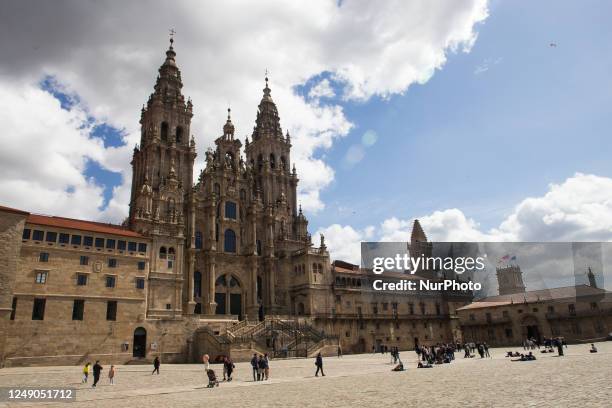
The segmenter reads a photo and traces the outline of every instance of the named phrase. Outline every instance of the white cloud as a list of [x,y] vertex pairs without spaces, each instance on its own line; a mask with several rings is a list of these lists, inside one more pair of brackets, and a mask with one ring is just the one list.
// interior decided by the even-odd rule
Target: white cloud
[[59,101],[50,94],[27,84],[5,84],[0,90],[0,121],[3,125],[3,132],[0,132],[0,143],[3,147],[0,151],[0,198],[3,204],[36,212],[51,214],[60,214],[80,218],[98,218],[103,201],[103,187],[84,175],[88,161],[100,162],[104,168],[109,156],[101,140],[89,136],[92,125],[88,119],[86,113],[76,105],[72,110],[62,109]]
[[[38,177],[27,182],[46,184],[57,195],[64,194],[64,186],[72,182],[85,183],[77,158],[100,154],[97,160],[109,167],[121,169],[124,181],[130,183],[128,152],[138,140],[139,108],[150,94],[166,43],[166,28],[173,26],[178,30],[175,47],[185,86],[184,93],[193,98],[195,115],[192,130],[198,143],[198,168],[202,168],[203,152],[220,133],[227,104],[231,103],[233,120],[241,138],[250,134],[261,92],[264,69],[270,69],[272,94],[279,107],[282,126],[290,130],[294,147],[293,158],[301,178],[300,198],[305,208],[314,211],[324,208],[319,192],[333,181],[334,171],[316,154],[329,148],[337,138],[347,135],[352,126],[339,105],[321,105],[318,98],[307,100],[293,92],[294,87],[323,72],[328,72],[344,86],[344,98],[365,100],[374,95],[386,96],[404,92],[413,82],[423,83],[445,63],[447,51],[468,50],[476,39],[474,26],[487,17],[486,1],[406,1],[371,2],[363,0],[344,1],[339,8],[336,0],[319,0],[301,3],[269,0],[254,3],[234,1],[213,4],[189,1],[149,2],[147,8],[137,1],[63,2],[1,3],[0,36],[12,40],[0,43],[0,89],[11,83],[34,84],[46,75],[54,75],[69,90],[79,95],[85,109],[96,118],[126,131],[127,149],[113,157],[102,149],[91,153],[90,143],[76,144],[69,171],[52,174],[41,172]],[[116,188],[110,209],[96,216],[117,218],[126,210],[129,185]],[[31,195],[1,192],[0,199],[30,208]],[[26,167],[27,158],[18,158],[15,169],[26,177],[31,174]],[[59,204],[51,210],[61,214],[72,213],[69,204],[62,208]],[[18,112],[24,116],[15,119],[21,122],[30,121],[31,113]],[[19,125],[12,136],[16,141],[22,137]],[[20,178],[13,175],[4,177],[5,182],[14,182]],[[320,84],[320,96],[330,93]],[[24,95],[35,90],[23,88]],[[32,109],[46,109],[44,104]]]
[[332,87],[329,80],[325,78],[312,87],[308,94],[309,98],[313,99],[328,98],[332,98],[335,96],[335,92]]
[[[578,173],[559,184],[551,184],[547,192],[539,197],[529,197],[520,202],[498,227],[483,231],[477,221],[468,217],[458,208],[436,211],[418,218],[429,240],[434,241],[467,242],[544,241],[612,241],[612,178]],[[362,235],[354,227],[335,225],[330,226],[329,246],[335,259],[359,259],[359,245],[350,240],[354,239],[363,240]],[[402,219],[391,217],[383,221],[377,228],[370,231],[369,240],[393,242],[409,241],[414,219]],[[340,235],[341,230],[346,233],[346,237]],[[337,252],[332,251],[337,248]]]
[[320,233],[324,235],[326,244],[333,259],[342,260],[356,264],[360,264],[360,242],[367,241],[373,238],[375,229],[372,225],[361,230],[355,229],[350,226],[342,226],[338,224],[334,224],[325,228],[321,228],[313,235],[317,237]]

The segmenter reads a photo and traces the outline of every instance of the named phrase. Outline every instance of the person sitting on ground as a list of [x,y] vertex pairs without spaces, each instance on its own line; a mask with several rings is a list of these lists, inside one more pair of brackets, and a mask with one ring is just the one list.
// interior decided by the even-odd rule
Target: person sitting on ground
[[417,368],[431,368],[433,367],[430,363],[424,364],[421,362],[419,362],[417,366]]
[[592,348],[588,351],[591,353],[597,353],[598,351],[594,344],[592,342],[591,347]]
[[536,360],[536,358],[534,354],[530,351],[526,357],[528,362],[529,361]]
[[398,365],[393,368],[392,371],[404,371],[404,366],[401,360],[400,359]]

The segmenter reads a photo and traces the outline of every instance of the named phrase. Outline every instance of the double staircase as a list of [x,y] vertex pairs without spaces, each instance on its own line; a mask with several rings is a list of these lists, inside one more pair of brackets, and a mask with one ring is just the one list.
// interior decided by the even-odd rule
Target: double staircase
[[317,330],[308,323],[275,317],[266,317],[263,321],[255,322],[244,320],[228,328],[224,335],[219,336],[220,341],[227,342],[236,347],[248,344],[277,358],[298,357],[308,357],[313,355],[325,346],[337,344],[338,336],[330,336],[321,331]]

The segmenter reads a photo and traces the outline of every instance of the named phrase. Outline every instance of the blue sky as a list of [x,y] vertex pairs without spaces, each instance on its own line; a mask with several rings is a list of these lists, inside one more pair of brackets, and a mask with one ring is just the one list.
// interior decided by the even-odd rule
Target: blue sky
[[[478,27],[479,36],[470,53],[450,54],[446,65],[424,85],[412,85],[406,93],[386,100],[376,99],[364,104],[350,103],[344,105],[349,119],[358,125],[348,137],[335,144],[325,159],[335,164],[336,180],[321,194],[329,209],[311,219],[317,227],[335,222],[348,223],[359,228],[375,223],[390,215],[407,218],[429,213],[433,210],[458,207],[468,216],[476,218],[485,229],[496,226],[524,197],[545,194],[549,183],[562,181],[579,171],[609,176],[612,172],[610,156],[610,108],[612,104],[612,57],[609,51],[612,26],[608,25],[612,3],[599,2],[591,7],[575,2],[539,2],[495,1],[490,6],[490,17]],[[363,160],[352,167],[342,166],[348,148],[359,143],[363,133],[371,129],[378,134],[378,143],[366,149]],[[476,69],[488,62],[488,70],[475,74]]]

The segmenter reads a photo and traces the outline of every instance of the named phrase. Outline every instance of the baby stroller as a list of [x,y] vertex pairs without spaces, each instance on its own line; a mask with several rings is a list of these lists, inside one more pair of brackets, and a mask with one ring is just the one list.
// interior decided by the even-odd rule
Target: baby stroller
[[219,385],[219,383],[216,377],[214,370],[210,369],[207,370],[207,374],[209,381],[209,382],[207,386],[208,388],[212,388],[216,386],[218,387]]

